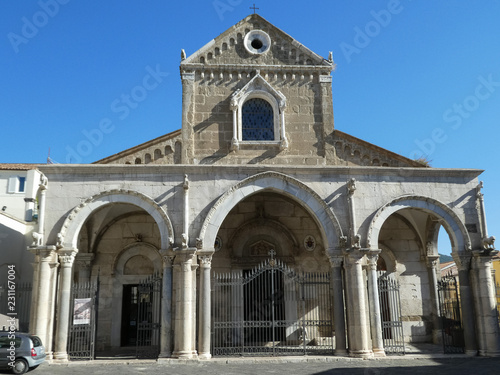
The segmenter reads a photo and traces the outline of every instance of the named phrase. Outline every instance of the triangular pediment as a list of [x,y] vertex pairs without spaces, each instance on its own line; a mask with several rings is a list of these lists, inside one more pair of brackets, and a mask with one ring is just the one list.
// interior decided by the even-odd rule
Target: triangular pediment
[[[328,71],[333,69],[333,61],[327,60],[315,53],[293,38],[257,14],[252,14],[227,30],[181,62],[181,66],[188,66],[193,64],[207,66],[233,65],[290,66],[309,68],[316,66],[324,67]],[[269,49],[262,53],[252,53],[248,36],[250,34],[259,32],[266,34],[269,38]]]
[[236,91],[231,97],[231,102],[233,106],[245,99],[244,98],[248,95],[253,92],[265,92],[270,95],[274,97],[280,108],[284,107],[286,103],[286,98],[281,92],[277,90],[270,84],[259,74],[257,74],[241,89]]

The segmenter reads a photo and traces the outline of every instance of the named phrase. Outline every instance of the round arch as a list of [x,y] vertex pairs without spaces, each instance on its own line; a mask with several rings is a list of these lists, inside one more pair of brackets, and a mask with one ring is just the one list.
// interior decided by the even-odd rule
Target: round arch
[[367,238],[367,247],[373,249],[378,249],[378,240],[381,228],[385,221],[394,213],[404,209],[417,209],[437,216],[450,237],[453,253],[462,253],[471,248],[470,239],[465,226],[456,213],[450,208],[443,203],[432,198],[421,196],[403,196],[393,200],[380,208],[374,216],[369,226]]
[[320,228],[327,253],[331,253],[335,250],[340,248],[340,240],[343,235],[339,222],[332,210],[316,192],[306,185],[298,180],[287,175],[276,172],[264,172],[242,180],[231,188],[218,199],[209,211],[204,221],[200,231],[198,248],[206,246],[206,250],[213,250],[213,245],[220,227],[222,223],[231,210],[240,202],[247,197],[254,194],[267,191],[276,192],[287,196],[296,201],[309,212]]
[[88,218],[98,209],[106,205],[114,203],[121,203],[130,204],[141,208],[153,217],[158,226],[161,238],[161,249],[169,249],[173,243],[173,227],[167,213],[151,198],[139,192],[126,190],[109,190],[90,197],[72,210],[66,218],[58,235],[58,241],[57,246],[60,248],[77,249],[77,244],[78,236],[83,225]]

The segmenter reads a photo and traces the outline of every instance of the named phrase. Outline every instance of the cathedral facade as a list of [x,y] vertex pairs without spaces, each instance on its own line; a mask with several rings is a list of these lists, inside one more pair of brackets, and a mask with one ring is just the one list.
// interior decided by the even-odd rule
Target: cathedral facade
[[[500,353],[496,305],[491,274],[491,257],[495,254],[493,238],[488,237],[478,169],[433,169],[334,129],[332,94],[333,59],[321,57],[255,13],[224,32],[189,57],[182,50],[180,68],[183,104],[181,129],[89,165],[48,165],[38,167],[48,182],[44,191],[44,209],[36,243],[28,249],[35,255],[33,298],[30,329],[41,337],[54,360],[67,361],[79,327],[93,321],[93,351],[123,350],[129,346],[151,348],[157,357],[209,358],[215,355],[236,355],[295,353],[328,353],[361,357],[382,356],[391,351],[392,343],[438,343],[445,339],[440,310],[438,235],[441,226],[447,231],[459,272],[460,307],[464,350],[468,354],[495,355]],[[98,285],[94,298],[75,297],[75,285]],[[391,304],[392,296],[381,280],[393,280],[399,288],[397,304]],[[77,311],[76,302],[91,303],[91,318]],[[389,322],[397,322],[398,331],[393,331]]]

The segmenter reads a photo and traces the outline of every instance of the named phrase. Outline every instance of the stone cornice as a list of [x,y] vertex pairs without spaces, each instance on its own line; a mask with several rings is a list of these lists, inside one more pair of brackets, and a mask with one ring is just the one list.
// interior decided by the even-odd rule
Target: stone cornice
[[[339,176],[339,181],[345,182],[344,176],[364,176],[357,181],[360,182],[369,181],[371,176],[390,176],[399,177],[403,180],[434,177],[438,180],[444,177],[475,178],[481,174],[484,170],[472,169],[424,168],[379,167],[367,166],[314,166],[260,165],[185,165],[181,164],[169,165],[136,165],[114,164],[53,164],[49,165],[40,165],[39,169],[48,175],[65,173],[74,175],[79,174],[85,175],[90,174],[125,174],[129,173],[134,175],[141,174],[150,174],[179,173],[182,179],[185,173],[194,174],[212,174],[217,171],[239,174],[258,173],[269,171],[274,171],[289,174],[313,175],[318,174],[323,175],[327,174]],[[50,176],[53,181],[54,176]]]
[[262,72],[286,72],[319,73],[328,74],[335,69],[333,66],[325,65],[277,65],[255,64],[213,64],[215,65],[196,63],[182,63],[180,67],[181,72],[198,71],[211,71],[215,72],[219,71],[226,72],[245,72],[249,73],[258,70]]

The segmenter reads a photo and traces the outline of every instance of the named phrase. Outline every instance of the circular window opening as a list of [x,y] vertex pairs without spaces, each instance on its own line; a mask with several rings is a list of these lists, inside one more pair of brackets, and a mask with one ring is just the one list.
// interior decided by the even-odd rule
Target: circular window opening
[[271,44],[271,40],[269,36],[266,32],[259,30],[252,30],[245,35],[244,42],[244,46],[247,51],[252,54],[262,54],[266,52],[270,49]]
[[257,50],[263,47],[263,45],[262,41],[258,39],[254,39],[251,43],[251,46],[255,49]]

